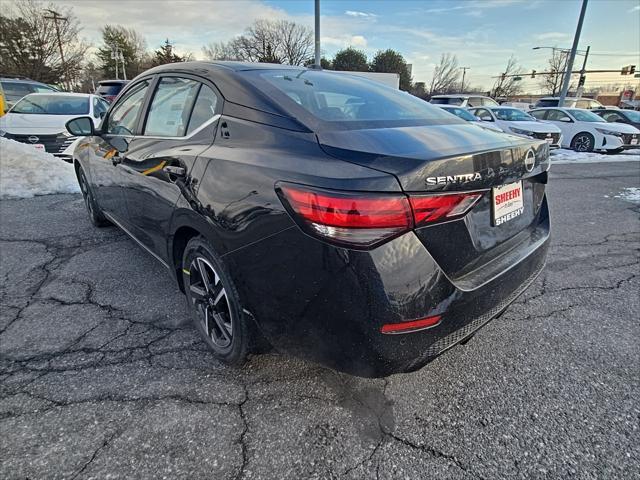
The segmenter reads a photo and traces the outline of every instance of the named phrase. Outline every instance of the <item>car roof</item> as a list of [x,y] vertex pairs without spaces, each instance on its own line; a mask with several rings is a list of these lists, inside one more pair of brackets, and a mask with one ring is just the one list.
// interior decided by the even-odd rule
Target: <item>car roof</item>
[[45,93],[31,93],[25,96],[33,97],[42,96],[63,96],[70,97],[68,96],[79,97],[84,97],[89,98],[97,95],[84,93],[66,92],[47,92]]
[[492,98],[485,95],[477,94],[439,94],[437,95],[433,95],[432,98],[466,98],[473,97],[490,98]]
[[34,84],[50,86],[45,83],[27,78],[7,77],[0,77],[0,81],[5,82],[14,82],[23,83]]
[[130,80],[117,79],[113,79],[111,80],[102,80],[98,82],[99,85],[106,84],[126,84],[130,82]]

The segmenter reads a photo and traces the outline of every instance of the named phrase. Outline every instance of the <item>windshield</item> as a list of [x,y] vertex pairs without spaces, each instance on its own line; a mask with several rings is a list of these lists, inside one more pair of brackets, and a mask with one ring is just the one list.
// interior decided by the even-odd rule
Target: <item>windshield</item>
[[443,108],[443,111],[444,110],[455,115],[460,118],[467,121],[479,121],[477,117],[476,117],[467,110],[463,108]]
[[530,115],[526,113],[521,110],[513,108],[497,108],[491,110],[499,120],[508,121],[535,121],[536,119]]
[[329,122],[355,128],[371,128],[376,126],[403,125],[422,123],[457,123],[461,121],[452,118],[440,109],[410,94],[361,77],[310,70],[293,71],[289,70],[250,71],[245,74],[265,80],[275,89],[266,88],[263,82],[259,83],[258,87],[291,113],[294,118],[311,115],[311,121]]
[[459,97],[433,97],[430,101],[430,103],[435,104],[461,105],[463,103],[464,99]]
[[566,110],[578,121],[591,122],[607,122],[603,118],[591,112],[585,110],[577,109],[570,109]]
[[80,97],[68,95],[38,95],[28,95],[18,102],[10,111],[11,113],[30,114],[67,115],[81,115],[89,113],[89,97]]
[[627,117],[631,122],[640,123],[640,111],[626,110],[625,110],[623,114],[623,115]]

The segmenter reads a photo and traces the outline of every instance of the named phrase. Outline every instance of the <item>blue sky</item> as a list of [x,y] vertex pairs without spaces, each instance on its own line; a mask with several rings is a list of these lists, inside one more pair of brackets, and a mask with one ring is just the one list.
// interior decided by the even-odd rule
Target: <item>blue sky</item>
[[[321,27],[323,52],[330,57],[338,50],[350,45],[365,51],[370,57],[379,49],[392,48],[401,52],[413,66],[414,80],[428,82],[441,54],[447,52],[457,54],[461,66],[468,66],[467,79],[471,84],[489,88],[493,82],[491,76],[499,74],[512,53],[526,70],[543,70],[549,50],[532,51],[533,46],[571,47],[581,0],[465,0],[395,1],[321,0],[322,23]],[[105,23],[118,23],[135,28],[146,37],[150,48],[156,48],[168,37],[181,52],[189,51],[200,57],[202,45],[214,41],[225,41],[240,33],[257,18],[277,19],[284,18],[313,26],[313,0],[171,0],[56,0],[58,4],[72,6],[85,25],[84,34],[94,45],[99,43],[99,27]],[[640,0],[590,0],[579,48],[592,47],[588,68],[616,69],[628,64],[640,65]],[[630,80],[617,74],[589,75],[588,83],[605,85]],[[537,88],[538,80],[524,79],[523,85],[534,92]]]

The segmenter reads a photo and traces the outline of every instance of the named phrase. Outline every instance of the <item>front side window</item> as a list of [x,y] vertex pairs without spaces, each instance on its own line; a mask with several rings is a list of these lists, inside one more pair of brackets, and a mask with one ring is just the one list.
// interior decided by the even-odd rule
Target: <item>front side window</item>
[[571,120],[569,116],[564,112],[560,110],[549,110],[548,113],[547,120],[554,121],[558,121],[571,122]]
[[193,108],[186,133],[189,135],[214,117],[218,104],[218,100],[217,96],[211,88],[206,85],[202,85]]
[[600,115],[608,122],[620,122],[618,121],[624,122],[624,121],[623,117],[619,114],[615,112],[606,112]]
[[16,104],[11,111],[12,113],[29,114],[68,115],[85,115],[89,113],[89,98],[80,96],[68,95],[53,95],[33,94],[25,97]]
[[585,109],[589,108],[590,103],[586,100],[577,100],[575,106],[577,108],[585,108]]
[[180,137],[185,135],[193,103],[198,92],[201,84],[192,80],[176,77],[166,77],[161,79],[156,90],[150,107],[145,126],[144,135],[170,137]]
[[473,107],[477,107],[483,105],[482,100],[481,98],[477,97],[470,97],[467,102],[468,106]]
[[489,106],[498,106],[499,104],[494,100],[490,98],[484,97],[480,99],[482,100],[481,101],[482,105]]
[[567,111],[578,121],[589,122],[605,122],[605,120],[599,116],[589,111],[582,110],[578,109],[571,109]]
[[481,108],[475,110],[475,115],[484,121],[494,121],[492,115],[487,109]]
[[145,80],[135,85],[118,102],[113,109],[108,119],[107,129],[107,133],[118,135],[133,135],[135,131],[138,118],[143,105],[145,96],[149,87],[149,81]]
[[544,119],[546,111],[547,110],[538,110],[534,111],[530,111],[529,114],[535,118],[540,120]]

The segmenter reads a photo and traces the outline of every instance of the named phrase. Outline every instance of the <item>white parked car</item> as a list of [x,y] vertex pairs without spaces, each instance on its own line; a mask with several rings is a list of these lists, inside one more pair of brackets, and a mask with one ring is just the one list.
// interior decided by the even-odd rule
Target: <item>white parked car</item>
[[[566,97],[563,104],[563,108],[573,108],[594,109],[604,107],[601,103],[596,100],[586,98]],[[559,97],[543,97],[538,100],[533,108],[558,107],[559,101]]]
[[451,105],[437,105],[442,109],[448,112],[453,114],[462,119],[467,121],[472,122],[480,127],[487,128],[491,130],[498,131],[502,132],[503,130],[499,127],[490,123],[482,122],[479,118],[474,115],[468,110],[462,107],[455,106]]
[[4,116],[0,117],[0,136],[23,143],[30,144],[39,149],[44,150],[66,160],[71,161],[76,139],[68,133],[65,126],[66,122],[79,116],[90,116],[98,127],[109,106],[108,102],[98,95],[73,93],[56,93],[36,93],[27,95],[17,102]]
[[539,121],[535,118],[521,110],[513,107],[498,106],[496,107],[485,107],[470,109],[470,112],[488,124],[493,124],[499,127],[502,131],[524,137],[546,140],[550,148],[560,148],[562,137],[562,133],[560,129],[554,125]]
[[540,108],[528,112],[537,119],[552,123],[560,128],[563,134],[562,147],[582,152],[590,152],[596,150],[611,152],[618,152],[628,148],[637,148],[640,141],[640,130],[631,125],[620,123],[610,123],[594,113],[584,109],[570,108]]
[[467,108],[485,106],[499,106],[496,101],[489,97],[479,95],[467,94],[447,94],[445,95],[436,95],[431,98],[430,103],[438,105],[453,105]]

